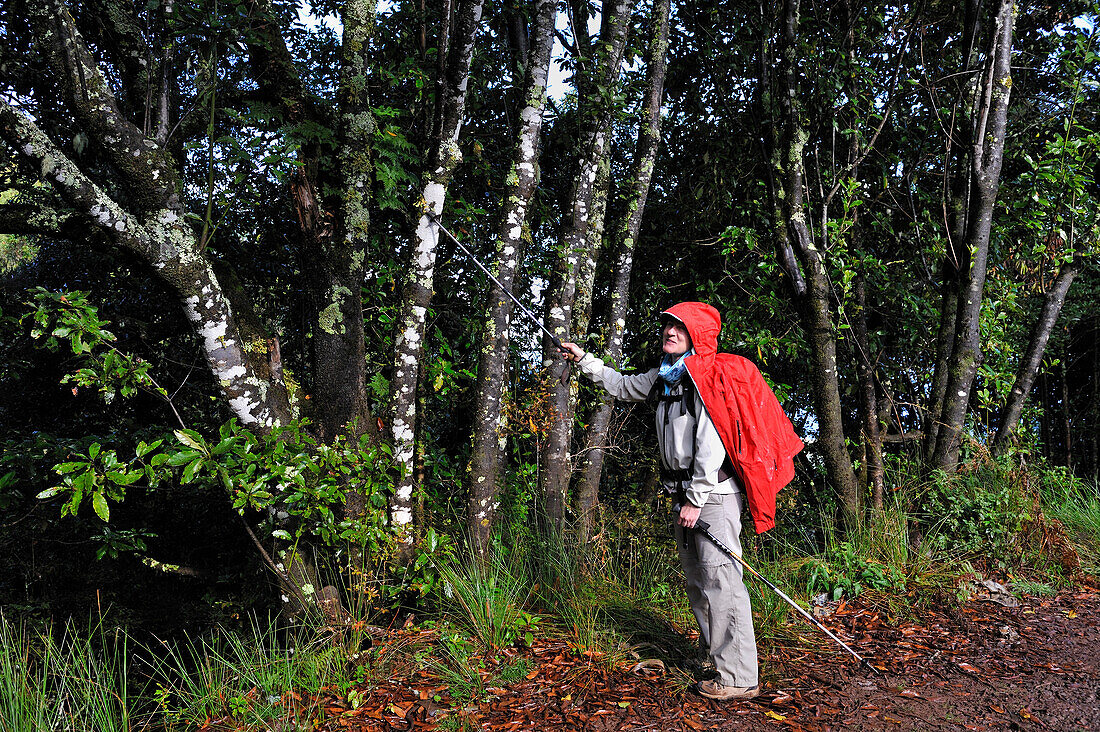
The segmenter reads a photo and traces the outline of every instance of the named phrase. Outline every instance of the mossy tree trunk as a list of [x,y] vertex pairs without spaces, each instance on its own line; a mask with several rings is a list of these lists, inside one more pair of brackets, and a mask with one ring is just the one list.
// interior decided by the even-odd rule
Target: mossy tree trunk
[[811,387],[818,426],[818,442],[827,473],[839,496],[842,522],[849,526],[859,523],[861,510],[861,490],[847,447],[844,430],[844,412],[841,405],[835,332],[831,309],[832,293],[825,267],[824,255],[807,222],[804,198],[803,159],[807,136],[797,80],[797,54],[799,26],[799,0],[786,0],[779,37],[778,92],[778,107],[783,127],[783,136],[774,154],[773,165],[778,183],[776,192],[779,197],[774,232],[781,241],[776,250],[783,253],[789,246],[794,252],[805,283],[805,294],[801,297],[802,321],[810,347],[811,365]]
[[930,462],[930,468],[951,471],[957,466],[962,434],[971,392],[981,357],[980,316],[984,290],[994,207],[997,199],[1004,148],[1011,86],[1011,60],[1015,5],[1014,0],[1002,0],[995,14],[983,82],[978,88],[980,96],[971,133],[970,196],[967,216],[966,247],[970,255],[968,265],[959,282],[955,331],[938,437]]
[[[607,151],[610,121],[614,108],[614,89],[617,83],[635,0],[616,0],[604,9],[599,42],[594,45],[577,41],[578,50],[593,45],[597,50],[593,55],[579,60],[582,76],[577,85],[580,95],[578,107],[580,132],[577,147],[578,168],[558,241],[558,261],[547,301],[546,328],[562,340],[570,339],[582,257],[590,256],[591,241],[589,237],[600,166]],[[539,482],[545,516],[551,529],[560,530],[565,518],[566,496],[572,472],[570,446],[573,431],[574,381],[553,381],[550,387],[550,403],[555,416],[541,449]],[[544,354],[547,365],[558,362],[557,352],[549,339],[544,339]],[[573,21],[576,32],[582,36],[586,33],[587,11]]]
[[[510,326],[514,304],[494,283],[490,291],[490,307],[481,340],[476,388],[472,452],[466,480],[468,500],[467,529],[479,552],[487,546],[499,500],[499,478],[504,452],[504,419],[502,404],[508,377],[510,358]],[[495,243],[495,275],[504,287],[512,289],[525,247],[525,225],[528,205],[538,183],[539,138],[547,99],[547,82],[556,16],[556,1],[538,0],[533,5],[533,26],[529,43],[521,44],[528,49],[524,65],[523,105],[519,113],[519,128],[509,176],[506,183],[501,218]]]
[[[142,41],[136,14],[127,15],[114,5],[74,10],[59,0],[28,3],[31,30],[48,65],[48,75],[85,145],[94,145],[107,164],[90,164],[60,147],[32,116],[0,101],[0,135],[20,156],[19,162],[44,177],[68,211],[37,209],[29,217],[39,232],[80,242],[105,240],[121,253],[141,261],[176,294],[178,304],[191,323],[210,370],[233,414],[243,425],[262,432],[290,421],[296,410],[284,381],[278,335],[268,331],[254,310],[252,298],[231,269],[211,249],[212,227],[192,224],[181,197],[181,166],[187,162],[168,132],[185,122],[173,114],[172,60],[162,40]],[[288,123],[310,122],[335,129],[340,166],[323,165],[313,149],[303,148],[302,171],[289,188],[300,213],[301,257],[313,265],[307,281],[332,296],[315,310],[314,367],[317,429],[327,441],[353,425],[356,435],[372,426],[365,396],[361,299],[362,267],[372,173],[368,153],[373,126],[365,93],[366,42],[373,30],[374,2],[352,2],[344,6],[344,40],[336,115],[333,103],[313,96],[299,78],[269,1],[251,2],[246,39],[249,65],[262,69],[257,86],[246,91],[251,102],[272,105]],[[257,547],[278,574],[284,596],[297,605],[304,595],[253,534]],[[95,49],[112,69],[112,84],[78,29],[78,20],[96,34]],[[175,7],[168,3],[156,9],[157,23],[174,20]],[[347,512],[356,516],[361,500],[349,485]],[[315,193],[327,186],[340,192],[329,201]],[[134,99],[138,88],[146,89],[144,100]],[[213,128],[214,101],[208,118]]]
[[[628,188],[625,193],[626,206],[614,229],[612,249],[616,254],[613,280],[602,340],[604,358],[609,365],[618,368],[621,362],[626,319],[629,309],[629,291],[635,251],[660,142],[660,115],[666,74],[669,33],[670,0],[655,0],[652,12],[652,29],[647,52],[647,92],[640,116],[637,143]],[[582,543],[587,542],[592,532],[605,453],[614,404],[614,399],[600,392],[583,441],[585,446],[577,490],[578,537]]]
[[414,457],[416,447],[417,407],[416,391],[435,273],[434,269],[440,233],[431,216],[441,216],[452,176],[463,158],[458,143],[461,130],[476,34],[481,26],[483,0],[467,0],[458,4],[455,20],[455,29],[439,100],[439,127],[433,138],[421,195],[412,214],[418,220],[411,249],[411,255],[398,312],[394,370],[391,385],[392,422],[391,427],[395,461],[401,474],[396,484],[390,507],[391,524],[398,530],[408,532],[412,527],[415,482]]

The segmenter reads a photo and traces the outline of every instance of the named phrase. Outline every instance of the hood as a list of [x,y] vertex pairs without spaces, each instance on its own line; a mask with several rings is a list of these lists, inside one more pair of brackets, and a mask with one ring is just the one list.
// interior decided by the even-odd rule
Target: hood
[[683,322],[692,341],[692,345],[696,355],[706,362],[711,361],[717,352],[717,340],[721,327],[721,317],[715,308],[707,304],[699,302],[682,302],[661,313],[669,315]]

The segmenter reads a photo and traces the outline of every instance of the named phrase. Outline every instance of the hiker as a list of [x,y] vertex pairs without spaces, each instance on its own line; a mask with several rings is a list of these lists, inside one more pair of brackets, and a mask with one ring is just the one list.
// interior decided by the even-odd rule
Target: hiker
[[715,536],[740,553],[741,512],[747,501],[721,438],[687,367],[699,378],[699,367],[714,364],[721,321],[716,309],[704,303],[682,302],[661,314],[660,344],[663,354],[659,365],[640,375],[624,376],[575,344],[563,341],[563,358],[577,362],[580,370],[614,397],[628,401],[644,401],[655,391],[658,399],[656,420],[662,484],[681,506],[673,529],[686,580],[686,589],[691,609],[699,624],[702,647],[707,650],[717,672],[716,679],[699,681],[695,689],[705,697],[721,700],[748,699],[759,695],[757,652],[750,601],[741,566],[700,533],[691,530],[700,518],[708,523]]

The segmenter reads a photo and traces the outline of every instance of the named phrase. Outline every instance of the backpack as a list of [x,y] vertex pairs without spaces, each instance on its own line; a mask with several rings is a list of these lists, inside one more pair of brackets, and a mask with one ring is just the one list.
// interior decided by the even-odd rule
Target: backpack
[[747,359],[733,354],[717,353],[710,360],[710,368],[700,369],[701,363],[690,357],[687,361],[687,370],[722,441],[733,468],[746,492],[755,530],[758,535],[774,527],[776,494],[794,478],[793,458],[804,446],[771,389],[754,363]]

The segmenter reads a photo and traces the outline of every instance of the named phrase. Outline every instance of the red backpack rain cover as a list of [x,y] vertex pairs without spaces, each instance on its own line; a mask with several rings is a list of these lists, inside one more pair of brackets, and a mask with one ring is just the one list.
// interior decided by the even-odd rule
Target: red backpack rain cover
[[696,353],[684,361],[687,369],[717,430],[746,493],[756,533],[763,533],[775,526],[776,495],[794,476],[793,458],[803,447],[783,409],[757,367],[750,360],[731,354],[717,353],[717,338],[721,328],[721,317],[716,309],[704,303],[686,302],[674,306],[664,312],[684,322]]

